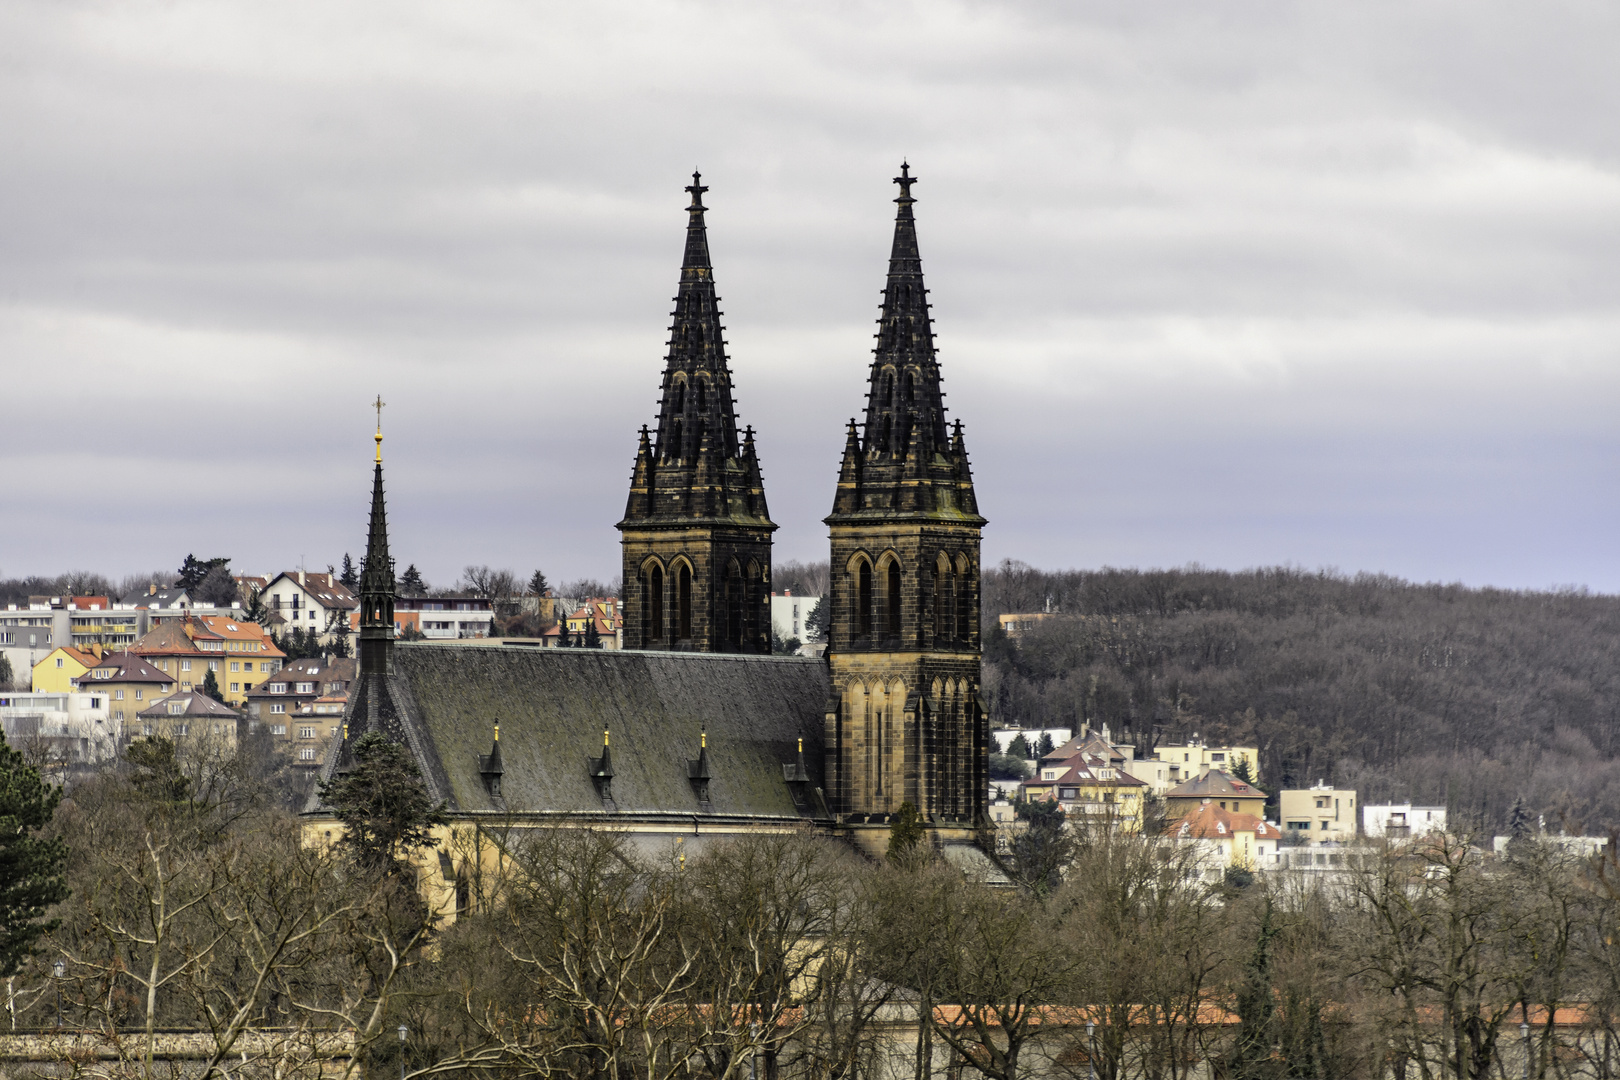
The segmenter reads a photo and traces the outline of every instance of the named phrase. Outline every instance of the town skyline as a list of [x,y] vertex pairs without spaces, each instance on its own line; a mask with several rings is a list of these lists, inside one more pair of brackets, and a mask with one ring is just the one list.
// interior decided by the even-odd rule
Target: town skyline
[[363,9],[330,17],[294,5],[281,20],[184,4],[87,15],[20,5],[0,17],[28,61],[0,76],[0,109],[24,150],[0,165],[12,216],[0,229],[0,343],[15,411],[0,461],[14,486],[0,577],[89,569],[115,577],[173,566],[183,553],[229,554],[238,573],[320,568],[363,550],[373,398],[382,393],[397,557],[441,583],[470,563],[610,580],[638,427],[652,421],[678,269],[687,176],[701,168],[741,423],[754,426],[780,561],[822,557],[845,421],[859,413],[902,156],[916,169],[919,226],[952,420],[962,419],[984,500],[986,565],[1010,557],[1048,568],[1297,565],[1484,586],[1620,590],[1613,550],[1620,437],[1609,417],[1620,385],[1620,313],[1611,294],[1620,211],[1620,144],[1599,119],[1620,95],[1614,16],[1572,6],[1459,21],[1456,12],[1162,14],[943,6],[918,17],[863,8],[831,13],[731,12],[717,24],[648,5],[542,14],[500,4],[406,16],[381,40]]

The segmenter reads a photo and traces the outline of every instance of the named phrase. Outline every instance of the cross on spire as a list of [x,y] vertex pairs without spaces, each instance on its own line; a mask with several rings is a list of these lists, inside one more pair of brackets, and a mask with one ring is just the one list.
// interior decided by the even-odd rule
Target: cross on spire
[[386,404],[381,398],[379,394],[375,402],[373,403],[377,413],[377,428],[375,436],[376,448],[376,462],[381,463],[381,445],[383,437],[381,431],[381,410]]
[[701,185],[701,173],[695,170],[693,174],[693,184],[688,186],[684,190],[692,195],[692,202],[688,209],[701,211],[706,209],[701,202],[702,194],[709,190],[708,186]]

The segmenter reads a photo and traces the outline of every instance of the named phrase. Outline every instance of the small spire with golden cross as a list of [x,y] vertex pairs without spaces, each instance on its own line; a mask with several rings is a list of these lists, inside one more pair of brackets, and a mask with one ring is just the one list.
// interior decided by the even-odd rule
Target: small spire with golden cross
[[377,428],[375,436],[376,448],[376,462],[381,464],[381,446],[383,439],[381,431],[381,410],[386,404],[381,398],[379,394],[374,404],[377,414]]

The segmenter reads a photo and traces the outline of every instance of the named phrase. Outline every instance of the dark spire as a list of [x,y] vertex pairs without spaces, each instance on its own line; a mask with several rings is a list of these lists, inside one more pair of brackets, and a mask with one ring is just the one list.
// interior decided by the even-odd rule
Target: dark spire
[[707,241],[702,194],[708,190],[695,171],[692,184],[685,189],[691,195],[686,243],[670,338],[657,436],[657,456],[664,460],[690,460],[698,454],[704,435],[711,436],[711,450],[732,458],[737,455],[738,441],[724,338]]
[[909,174],[909,165],[903,162],[900,176],[893,181],[901,187],[887,281],[871,371],[863,440],[868,457],[900,459],[909,454],[913,429],[919,429],[924,454],[946,443],[943,401],[912,206],[916,203],[910,188],[919,181]]
[[376,454],[367,548],[360,580],[360,621],[359,644],[360,674],[386,674],[391,671],[394,629],[395,578],[393,561],[389,555],[381,448],[380,411],[384,404],[379,397],[375,405],[378,411],[378,428],[375,436]]
[[650,519],[744,518],[749,524],[771,528],[753,445],[740,437],[707,237],[701,175],[696,172],[686,190],[691,196],[685,248],[671,327],[657,425],[639,449],[623,524]]
[[955,439],[947,423],[917,236],[912,187],[918,182],[905,162],[894,182],[901,188],[880,320],[869,378],[865,416],[858,426],[852,422],[848,431],[832,519],[859,514],[888,518],[916,515],[966,521],[979,519],[959,429]]

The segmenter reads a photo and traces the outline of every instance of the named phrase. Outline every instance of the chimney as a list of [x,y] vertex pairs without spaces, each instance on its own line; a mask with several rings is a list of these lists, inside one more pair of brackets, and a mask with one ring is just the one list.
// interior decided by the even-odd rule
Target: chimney
[[154,580],[149,586],[149,590],[148,595],[155,595],[157,591],[157,586]]
[[301,588],[305,586],[305,570],[301,567],[298,572],[298,582]]

